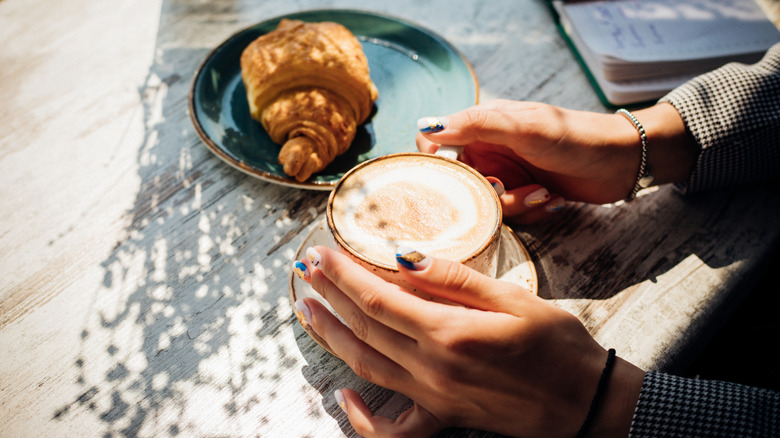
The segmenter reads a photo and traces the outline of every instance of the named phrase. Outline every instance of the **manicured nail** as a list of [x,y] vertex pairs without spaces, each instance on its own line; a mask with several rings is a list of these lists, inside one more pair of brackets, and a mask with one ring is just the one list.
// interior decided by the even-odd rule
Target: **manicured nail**
[[308,330],[311,329],[311,325],[309,321],[311,320],[311,312],[309,308],[302,299],[298,299],[294,304],[294,309],[295,315],[303,328]]
[[293,262],[292,269],[299,277],[305,281],[310,283],[310,271],[307,265],[303,261],[297,260]]
[[396,259],[399,264],[407,269],[418,271],[423,270],[431,264],[431,259],[425,255],[415,250],[404,247],[399,247],[396,252]]
[[550,199],[550,194],[545,188],[541,188],[537,190],[528,194],[524,199],[524,203],[529,207],[533,207],[538,206],[546,202]]
[[312,247],[308,247],[306,251],[306,255],[308,259],[311,263],[313,267],[318,268],[320,267],[322,260],[321,256],[317,250]]
[[552,200],[545,205],[545,208],[547,212],[556,212],[560,210],[564,207],[565,203],[564,199],[559,197]]
[[341,389],[338,389],[334,391],[334,397],[336,400],[340,408],[345,412],[347,412],[347,405],[346,400],[343,394]]
[[422,133],[435,133],[443,131],[447,127],[447,123],[446,119],[442,118],[434,117],[425,117],[418,119],[417,124],[418,130]]
[[496,192],[496,193],[499,197],[506,193],[506,191],[504,185],[498,179],[490,178],[489,181],[491,185]]

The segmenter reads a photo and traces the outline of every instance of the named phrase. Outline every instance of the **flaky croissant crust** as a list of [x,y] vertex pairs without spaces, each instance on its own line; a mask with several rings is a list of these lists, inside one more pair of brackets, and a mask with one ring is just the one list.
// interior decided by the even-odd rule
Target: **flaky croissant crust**
[[368,63],[359,41],[349,30],[340,24],[328,22],[312,23],[283,19],[277,29],[258,38],[245,49],[241,57],[242,78],[246,88],[250,111],[253,118],[261,122],[273,141],[283,145],[279,158],[286,173],[301,181],[308,179],[310,175],[323,169],[338,155],[346,151],[354,138],[357,126],[369,116],[378,92],[369,75]]

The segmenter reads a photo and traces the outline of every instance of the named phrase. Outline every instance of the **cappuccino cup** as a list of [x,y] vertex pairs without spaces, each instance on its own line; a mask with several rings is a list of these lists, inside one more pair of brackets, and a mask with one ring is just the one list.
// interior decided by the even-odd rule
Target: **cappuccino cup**
[[420,153],[398,153],[380,157],[361,163],[346,173],[338,182],[329,196],[326,214],[331,243],[357,263],[386,280],[405,287],[410,287],[400,275],[395,259],[396,249],[403,246],[428,255],[460,262],[488,276],[496,277],[502,220],[501,206],[497,194],[489,182],[477,171],[461,162],[443,156]]

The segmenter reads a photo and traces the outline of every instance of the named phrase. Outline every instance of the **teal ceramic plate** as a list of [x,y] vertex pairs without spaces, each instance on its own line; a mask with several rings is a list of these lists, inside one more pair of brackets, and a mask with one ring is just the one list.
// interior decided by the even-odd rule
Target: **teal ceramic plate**
[[[397,18],[356,10],[313,10],[277,17],[260,23],[235,34],[211,52],[202,63],[194,77],[189,96],[190,116],[200,137],[216,155],[238,169],[256,177],[279,184],[306,189],[330,190],[345,172],[360,162],[389,153],[415,151],[416,120],[421,117],[449,114],[478,103],[478,84],[471,64],[451,45],[441,37],[432,32]],[[361,41],[368,60],[371,76],[379,91],[373,114],[359,129],[351,148],[322,171],[302,184],[286,175],[277,161],[280,146],[271,141],[261,124],[250,118],[239,62],[242,51],[254,39],[274,29],[282,18],[298,19],[304,21],[331,21],[341,23],[352,31]]]

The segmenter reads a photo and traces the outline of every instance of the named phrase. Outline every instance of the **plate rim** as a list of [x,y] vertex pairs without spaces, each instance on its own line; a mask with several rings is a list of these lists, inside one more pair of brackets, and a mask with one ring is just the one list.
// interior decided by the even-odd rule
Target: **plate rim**
[[[190,119],[200,140],[206,145],[208,149],[224,162],[244,173],[255,178],[283,186],[302,189],[325,191],[331,191],[338,181],[308,181],[299,182],[293,178],[285,177],[253,167],[228,155],[207,133],[199,120],[195,106],[195,92],[205,66],[219,51],[237,37],[260,25],[288,18],[293,18],[309,14],[326,13],[340,13],[382,18],[398,22],[425,33],[453,52],[456,57],[464,64],[470,74],[474,88],[475,98],[472,105],[479,104],[480,87],[474,67],[465,55],[456,47],[439,34],[425,27],[400,17],[380,12],[356,9],[334,8],[309,9],[280,15],[260,21],[245,27],[233,33],[209,52],[200,62],[194,73],[190,83],[187,107]],[[365,35],[355,35],[357,36],[370,37]]]

